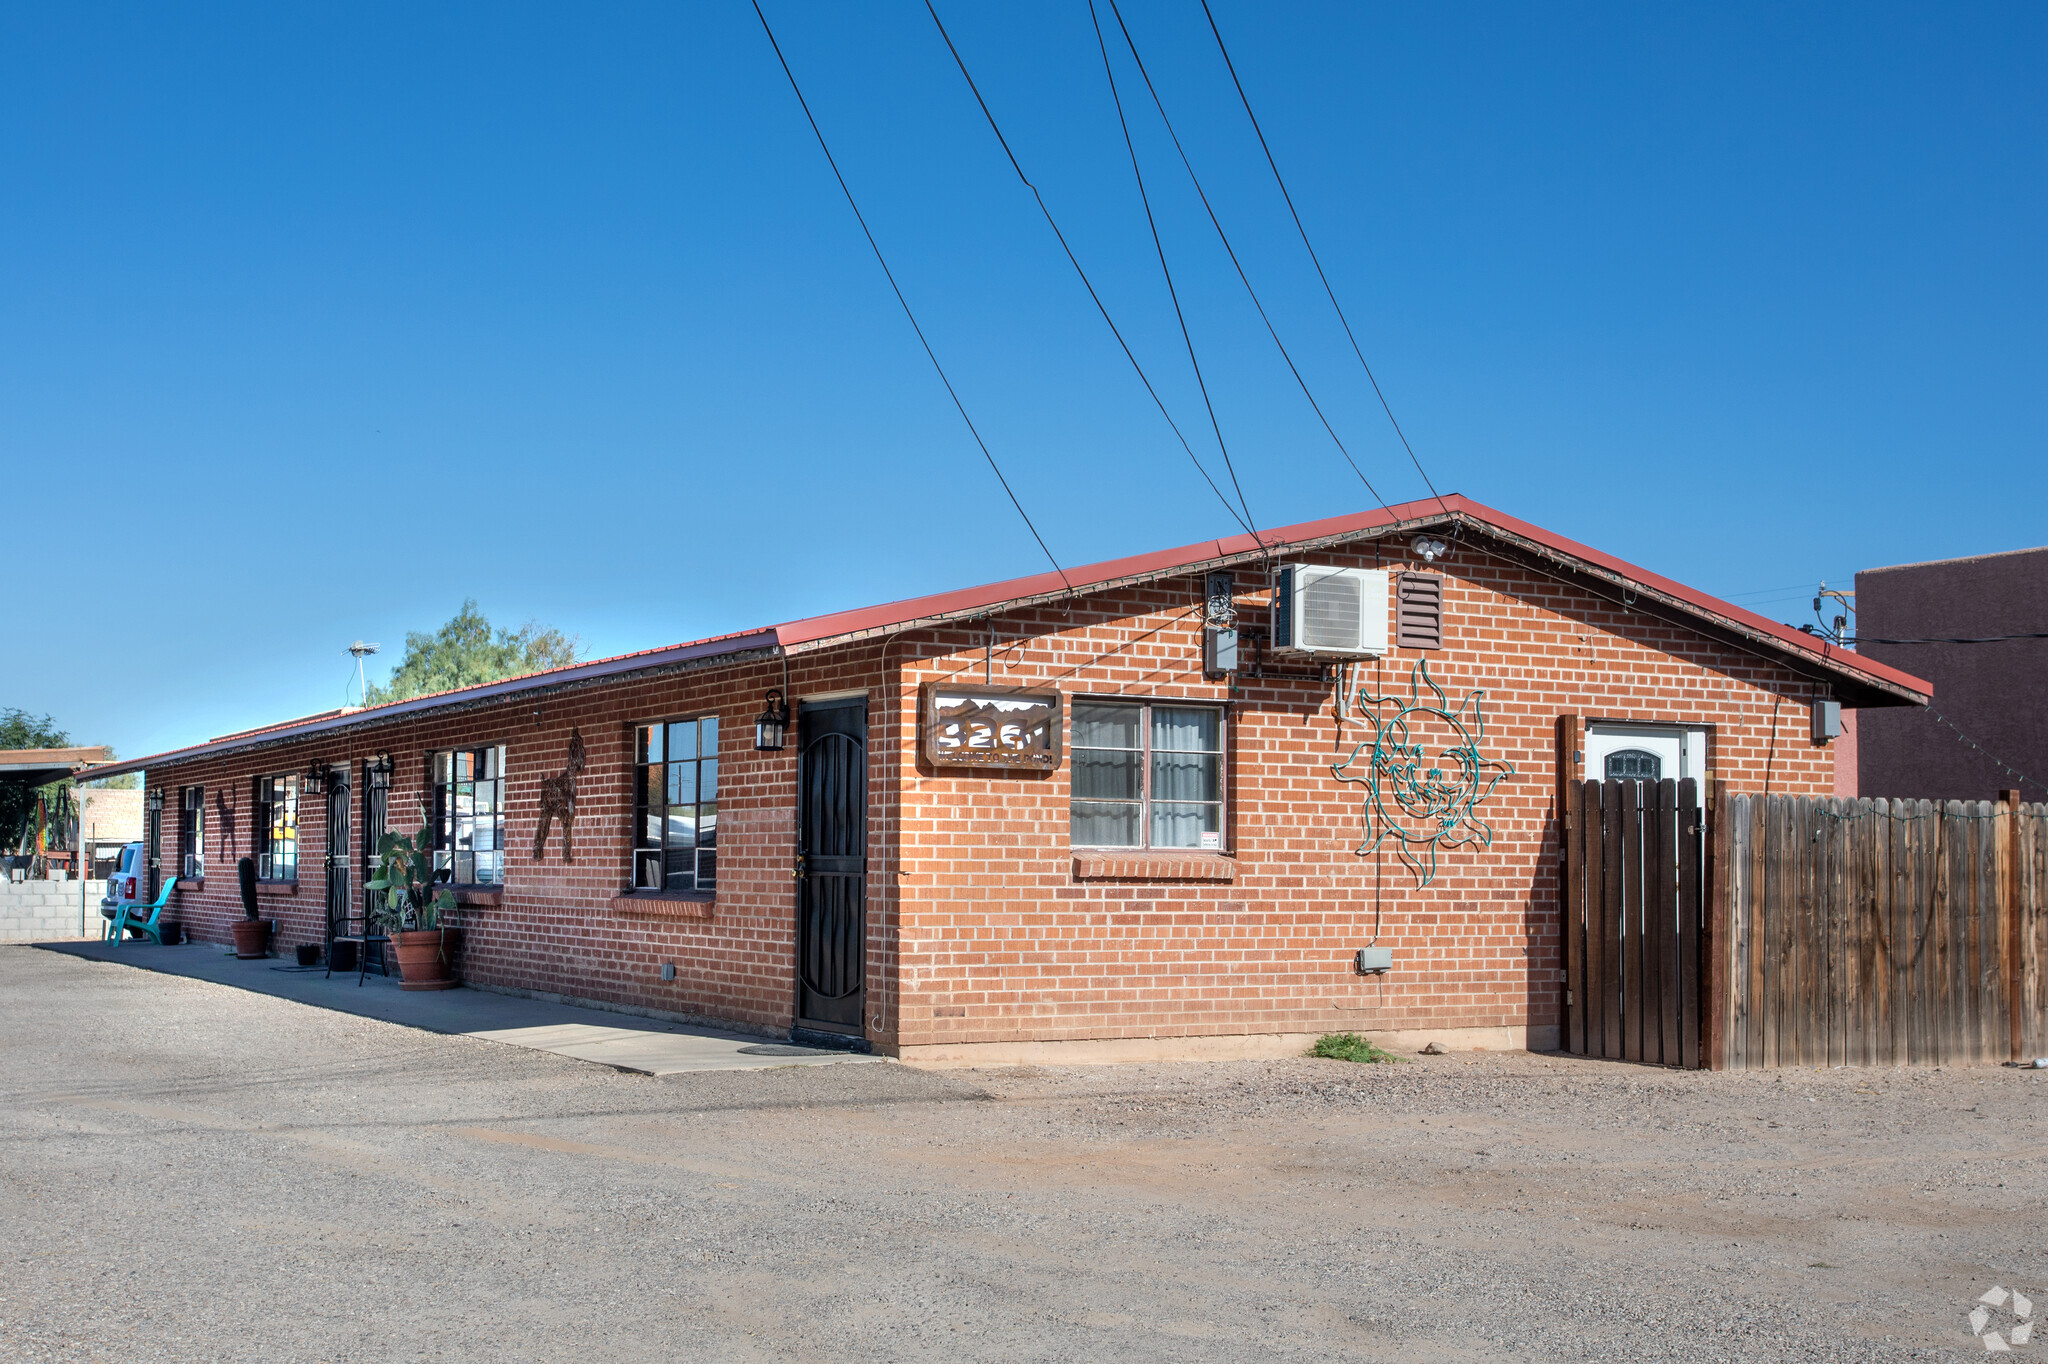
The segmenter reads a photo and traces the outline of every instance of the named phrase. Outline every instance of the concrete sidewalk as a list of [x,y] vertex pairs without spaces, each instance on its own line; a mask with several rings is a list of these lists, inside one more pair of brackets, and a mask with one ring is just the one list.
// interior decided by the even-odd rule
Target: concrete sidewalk
[[360,987],[355,971],[325,976],[323,968],[302,969],[280,959],[240,960],[218,944],[192,943],[166,947],[144,942],[71,941],[34,944],[43,950],[197,979],[322,1008],[435,1032],[470,1037],[539,1050],[648,1075],[882,1061],[887,1058],[787,1044],[773,1039],[467,988],[420,992],[403,992],[396,981],[372,972]]

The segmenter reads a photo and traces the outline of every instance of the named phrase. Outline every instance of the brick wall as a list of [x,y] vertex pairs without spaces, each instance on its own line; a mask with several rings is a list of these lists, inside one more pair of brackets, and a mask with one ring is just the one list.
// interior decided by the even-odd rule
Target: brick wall
[[[354,772],[379,750],[395,759],[391,828],[417,828],[431,749],[506,745],[508,877],[498,904],[464,906],[459,971],[471,981],[783,1031],[793,1020],[796,735],[783,753],[755,753],[751,725],[770,686],[797,698],[862,691],[869,696],[870,812],[866,956],[868,1038],[886,1050],[953,1044],[1459,1027],[1554,1028],[1561,991],[1557,945],[1553,761],[1557,715],[1712,725],[1710,767],[1742,789],[1827,795],[1833,755],[1808,741],[1807,683],[1772,662],[1499,559],[1469,541],[1446,564],[1445,647],[1426,656],[1446,691],[1486,690],[1484,751],[1517,769],[1484,807],[1493,845],[1447,852],[1435,884],[1422,891],[1390,852],[1360,858],[1361,787],[1336,781],[1329,770],[1363,731],[1339,720],[1320,665],[1275,664],[1286,675],[1208,683],[1199,674],[1200,579],[1191,577],[961,626],[799,652],[787,662],[748,660],[408,719],[149,773],[166,791],[164,858],[175,867],[179,786],[206,786],[208,878],[181,892],[174,913],[195,938],[224,942],[239,908],[233,857],[249,851],[253,778],[333,762]],[[923,765],[914,744],[920,683],[986,669],[997,684],[1056,686],[1061,692],[1205,699],[1230,706],[1230,849],[1167,859],[1073,855],[1068,830],[1069,768],[1036,776],[964,775]],[[630,899],[630,739],[636,722],[717,713],[721,738],[719,889],[714,904]],[[281,948],[324,939],[324,796],[301,798],[299,882],[261,891]],[[557,832],[542,863],[531,859],[541,780],[563,769],[572,727],[585,739],[573,866],[562,863]],[[1361,979],[1349,961],[1373,931],[1375,884],[1392,974]],[[1418,650],[1402,650],[1359,671],[1382,692],[1405,689]],[[213,793],[224,787],[235,809],[235,848],[225,847]],[[1305,557],[1371,567],[1371,548]],[[1258,598],[1243,596],[1246,625],[1265,623]]]
[[[436,749],[506,745],[507,869],[499,904],[463,906],[454,920],[463,932],[457,968],[467,981],[710,1018],[775,1032],[790,1027],[792,1000],[795,745],[780,753],[755,753],[752,727],[767,688],[784,686],[781,664],[753,661],[416,719],[148,773],[149,783],[165,785],[164,865],[176,867],[178,787],[206,787],[207,877],[180,890],[172,912],[196,939],[224,942],[241,911],[234,859],[249,852],[253,780],[266,773],[305,773],[312,761],[343,765],[352,773],[354,856],[361,856],[361,762],[382,751],[395,762],[387,822],[392,831],[414,833],[431,804],[426,756]],[[630,883],[632,730],[637,722],[707,714],[720,718],[720,850],[716,904],[621,898]],[[277,949],[326,940],[326,797],[302,793],[299,810],[299,876],[295,884],[259,887],[259,913],[275,921]],[[579,779],[574,865],[564,864],[558,827],[542,862],[531,858],[543,779],[564,770],[572,729],[581,729],[588,765]],[[800,695],[876,686],[882,647],[880,642],[790,664],[789,691]],[[878,939],[891,931],[886,853],[879,849],[870,891],[871,973],[890,958]],[[890,830],[888,783],[877,779],[871,792],[871,833],[885,849]],[[215,797],[224,788],[234,808],[235,847],[225,845]],[[884,722],[870,734],[874,751],[885,754],[894,737]],[[673,983],[659,979],[663,961],[677,966]]]
[[[923,634],[906,643],[896,702],[904,725],[913,723],[921,682],[948,676],[1091,693],[1227,702],[1230,716],[1231,857],[1074,857],[1068,841],[1069,764],[1041,777],[934,771],[906,752],[901,892],[902,1046],[1481,1026],[1554,1030],[1562,994],[1556,906],[1555,737],[1558,715],[1711,725],[1711,770],[1745,788],[1824,796],[1832,788],[1832,753],[1809,742],[1805,683],[1777,665],[1501,560],[1468,542],[1445,565],[1444,649],[1403,649],[1358,671],[1381,694],[1406,692],[1418,657],[1451,696],[1484,689],[1485,753],[1516,768],[1480,811],[1495,830],[1491,847],[1447,851],[1434,883],[1424,891],[1388,848],[1375,859],[1358,857],[1364,788],[1335,780],[1329,769],[1363,734],[1335,716],[1334,686],[1316,665],[1275,662],[1277,670],[1308,676],[1207,682],[1200,673],[1201,582],[1198,577],[994,620],[990,626]],[[1377,894],[1381,944],[1394,947],[1396,968],[1384,977],[1357,976],[1351,956],[1372,937]],[[1375,566],[1371,549],[1305,556],[1315,562]],[[1245,623],[1264,625],[1263,596],[1239,598]]]

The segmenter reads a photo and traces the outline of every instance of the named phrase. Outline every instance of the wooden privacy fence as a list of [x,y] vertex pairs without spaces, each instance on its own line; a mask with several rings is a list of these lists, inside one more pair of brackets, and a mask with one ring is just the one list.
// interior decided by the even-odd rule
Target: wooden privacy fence
[[1617,781],[1576,783],[1566,789],[1564,913],[1567,986],[1564,1045],[1571,1053],[1697,1068],[1702,1061],[1702,983],[1703,825],[1695,780]]
[[2048,955],[2048,804],[2023,804],[2010,791],[2001,802],[1772,797],[1728,794],[1716,792],[1705,1048],[1714,1068],[1982,1064],[2048,1054],[2048,1006],[2040,970]]

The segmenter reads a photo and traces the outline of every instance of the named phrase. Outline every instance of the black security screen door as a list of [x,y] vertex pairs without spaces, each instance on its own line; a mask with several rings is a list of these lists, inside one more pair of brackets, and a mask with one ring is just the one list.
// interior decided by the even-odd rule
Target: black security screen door
[[[378,863],[378,846],[386,830],[386,818],[393,766],[388,758],[363,763],[363,814],[361,838],[361,870],[364,883],[374,879]],[[364,932],[370,932],[369,925],[374,922],[370,912],[370,900],[374,892],[364,890],[363,895]]]
[[348,934],[352,903],[350,856],[350,790],[348,769],[337,766],[329,769],[327,779],[327,831],[324,862],[326,882],[327,941]]
[[867,786],[865,697],[845,701],[805,703],[800,707],[798,904],[796,1013],[798,1025],[860,1035],[863,1017]]

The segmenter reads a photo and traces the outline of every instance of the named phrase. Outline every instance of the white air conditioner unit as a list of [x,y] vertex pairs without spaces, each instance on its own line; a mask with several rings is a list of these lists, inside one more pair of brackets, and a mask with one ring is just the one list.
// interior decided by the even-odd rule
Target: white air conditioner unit
[[1389,652],[1389,571],[1291,564],[1278,567],[1272,610],[1272,643],[1275,653],[1306,655],[1381,656]]

